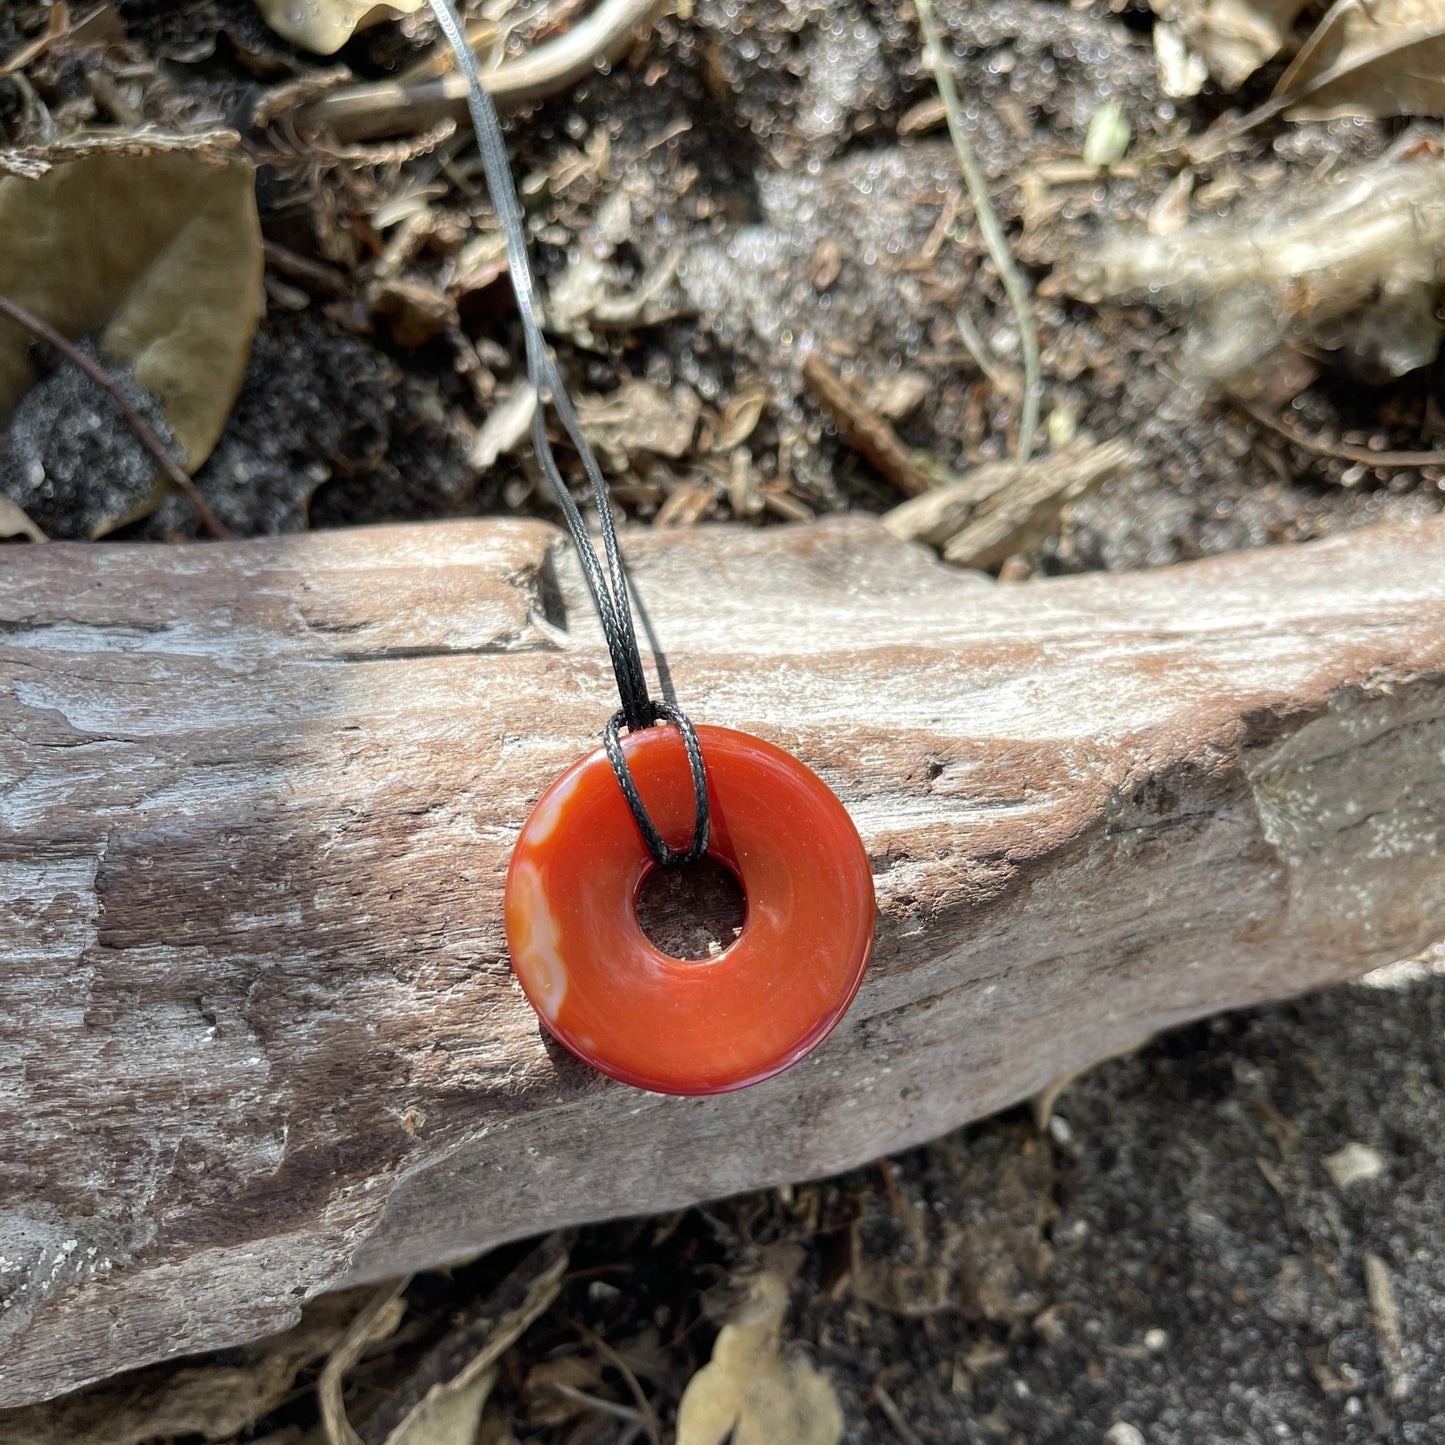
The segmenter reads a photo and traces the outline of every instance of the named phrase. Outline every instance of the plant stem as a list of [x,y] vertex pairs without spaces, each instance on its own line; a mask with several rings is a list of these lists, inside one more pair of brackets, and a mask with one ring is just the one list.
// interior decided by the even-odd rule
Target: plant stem
[[53,347],[97,385],[107,392],[119,408],[136,438],[155,460],[166,477],[189,501],[204,529],[216,539],[227,539],[231,534],[201,496],[193,481],[184,471],[152,428],[130,403],[114,379],[95,361],[49,324],[6,296],[0,295],[0,312]]
[[945,108],[948,127],[985,245],[996,269],[1018,323],[1024,374],[1024,390],[1016,455],[1021,462],[1031,455],[1037,428],[1042,388],[1039,346],[1028,283],[1017,267],[987,189],[987,182],[965,127],[962,109],[951,70],[945,61],[931,0],[914,0],[925,43],[924,59],[933,75]]

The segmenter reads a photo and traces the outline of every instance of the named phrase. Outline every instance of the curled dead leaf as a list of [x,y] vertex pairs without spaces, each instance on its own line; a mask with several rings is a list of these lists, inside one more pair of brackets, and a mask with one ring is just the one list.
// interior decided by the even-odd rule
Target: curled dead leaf
[[34,542],[43,542],[48,540],[45,534],[21,508],[8,498],[0,495],[0,541],[22,537]]
[[786,1283],[776,1274],[763,1273],[754,1280],[746,1301],[719,1333],[710,1363],[696,1373],[683,1392],[678,1413],[676,1445],[720,1445],[727,1439],[734,1445],[837,1445],[843,1434],[843,1413],[829,1380],[811,1364],[801,1359],[785,1361],[780,1351],[781,1326],[788,1304]]
[[[252,168],[241,161],[218,166],[181,152],[141,155],[104,154],[56,166],[38,179],[0,178],[0,292],[72,339],[94,336],[104,358],[130,366],[135,384],[158,398],[186,470],[193,472],[211,451],[227,419],[241,382],[259,316],[263,259]],[[34,382],[29,332],[7,320],[0,320],[0,416],[12,409]],[[163,494],[159,484],[150,498],[128,499],[121,513],[93,518],[88,530],[98,536],[153,509]]]
[[1399,115],[1445,117],[1445,4],[1432,0],[1336,0],[1279,81],[1275,98],[1294,121],[1329,120],[1349,116],[1380,118]]
[[387,0],[386,4],[374,0],[256,0],[259,10],[271,29],[291,43],[316,53],[325,55],[335,53],[357,30],[382,21],[414,13],[422,7],[423,0]]
[[1172,25],[1189,47],[1204,60],[1211,75],[1231,91],[1281,50],[1307,0],[1151,0],[1152,7],[1162,20]]

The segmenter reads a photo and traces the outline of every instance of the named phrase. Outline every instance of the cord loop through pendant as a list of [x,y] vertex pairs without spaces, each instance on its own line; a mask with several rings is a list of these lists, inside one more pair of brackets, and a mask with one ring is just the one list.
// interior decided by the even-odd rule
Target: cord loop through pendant
[[686,751],[694,793],[694,823],[690,847],[684,852],[677,852],[669,847],[649,815],[631,773],[620,741],[619,730],[625,720],[625,713],[620,709],[609,719],[603,734],[604,749],[632,816],[653,860],[663,867],[699,862],[707,854],[710,825],[706,769],[695,727],[681,710],[666,703],[650,702],[653,719],[663,718],[678,728]]

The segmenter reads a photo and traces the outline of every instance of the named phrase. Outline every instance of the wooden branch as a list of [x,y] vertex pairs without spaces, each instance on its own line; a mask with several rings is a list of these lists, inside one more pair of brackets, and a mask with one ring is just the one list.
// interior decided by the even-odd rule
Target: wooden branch
[[665,1100],[606,1081],[547,1044],[509,972],[500,921],[503,870],[516,831],[542,787],[596,738],[615,701],[603,648],[555,532],[537,523],[478,522],[189,547],[51,545],[6,551],[0,589],[0,1403],[18,1405],[157,1358],[238,1342],[288,1325],[309,1294],[426,1267],[566,1222],[652,1210],[840,1169],[998,1109],[1167,1025],[1330,982],[1413,951],[1444,933],[1445,522],[1371,532],[1138,575],[999,585],[946,568],[865,520],[628,537],[632,569],[679,695],[695,719],[753,730],[786,746],[824,775],[852,809],[874,863],[880,910],[876,958],[852,1013],[818,1053],[774,1082],[720,1099]]

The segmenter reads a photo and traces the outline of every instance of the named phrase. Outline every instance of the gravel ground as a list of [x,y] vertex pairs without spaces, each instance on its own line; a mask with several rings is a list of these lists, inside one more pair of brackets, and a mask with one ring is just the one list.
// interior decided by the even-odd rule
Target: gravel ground
[[[828,1368],[854,1384],[851,1439],[887,1441],[890,1427],[871,1393],[879,1380],[920,1441],[1217,1445],[1238,1442],[1432,1442],[1445,1435],[1445,967],[1402,966],[1294,1003],[1211,1021],[1159,1039],[1139,1054],[1104,1064],[1063,1093],[1045,1139],[1028,1123],[998,1119],[896,1161],[895,1191],[921,1226],[912,1236],[876,1175],[863,1202],[864,1290],[893,1309],[849,1298],[807,1316],[807,1332]],[[911,1256],[915,1270],[942,1266],[936,1312],[911,1320],[896,1313],[911,1291],[889,1288],[888,1274]]]

